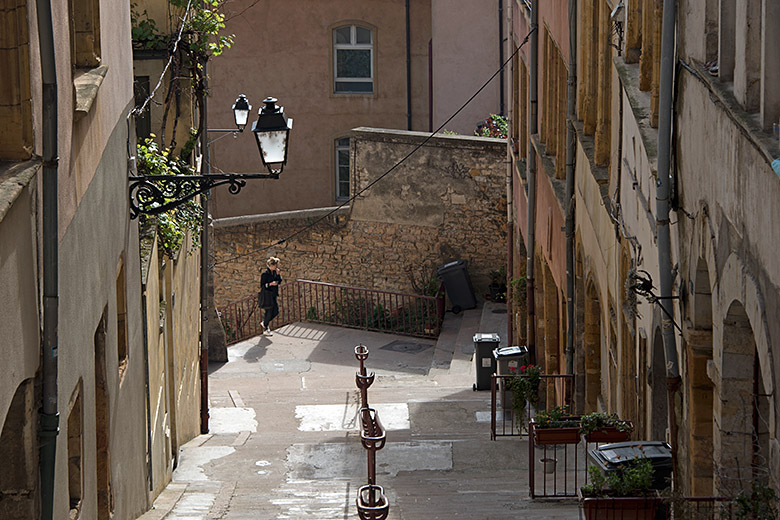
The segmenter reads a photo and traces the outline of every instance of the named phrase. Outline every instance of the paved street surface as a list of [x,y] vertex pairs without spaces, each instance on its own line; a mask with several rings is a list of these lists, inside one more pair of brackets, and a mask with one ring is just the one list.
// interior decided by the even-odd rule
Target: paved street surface
[[210,366],[210,431],[183,446],[173,480],[142,520],[195,520],[358,519],[355,503],[357,489],[366,483],[366,453],[361,444],[356,419],[359,397],[354,378],[358,367],[353,348],[360,343],[370,348],[366,368],[377,376],[368,393],[370,405],[376,408],[388,434],[386,447],[377,453],[377,479],[391,502],[389,520],[542,518],[547,519],[578,519],[577,501],[531,501],[528,492],[528,444],[519,438],[490,439],[490,391],[471,391],[475,381],[472,337],[475,332],[496,332],[506,337],[506,306],[488,303],[483,308],[446,316],[443,333],[437,341],[302,323],[287,326],[274,332],[274,336],[253,338],[229,348],[229,363]]

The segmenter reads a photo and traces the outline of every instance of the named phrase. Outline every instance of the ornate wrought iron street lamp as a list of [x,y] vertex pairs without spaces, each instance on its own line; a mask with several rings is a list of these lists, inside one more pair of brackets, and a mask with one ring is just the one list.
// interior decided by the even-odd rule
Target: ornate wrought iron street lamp
[[[269,173],[224,173],[214,174],[209,171],[201,175],[149,175],[131,176],[129,182],[131,218],[136,218],[140,214],[160,214],[176,207],[198,195],[218,186],[227,185],[229,193],[234,195],[239,193],[249,179],[278,179],[287,160],[288,139],[293,120],[285,115],[282,107],[276,106],[277,99],[270,97],[264,100],[265,105],[258,113],[258,119],[254,123],[252,129],[258,145],[263,163]],[[246,96],[240,94],[232,108],[237,129],[209,129],[208,132],[224,132],[241,133],[246,126],[251,108]]]

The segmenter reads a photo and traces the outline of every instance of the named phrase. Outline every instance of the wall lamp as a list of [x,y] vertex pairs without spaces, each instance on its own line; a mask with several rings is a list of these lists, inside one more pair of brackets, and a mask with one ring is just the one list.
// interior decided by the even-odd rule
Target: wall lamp
[[[129,179],[130,205],[130,215],[132,220],[141,214],[154,215],[166,212],[176,207],[198,195],[218,186],[227,185],[229,193],[234,195],[239,193],[249,179],[278,179],[287,161],[288,142],[293,120],[285,115],[282,107],[276,105],[278,99],[269,97],[264,100],[265,107],[258,111],[258,119],[253,123],[252,132],[255,136],[262,161],[269,173],[224,173],[214,174],[209,171],[202,175],[131,175]],[[209,132],[224,132],[241,133],[247,125],[251,106],[245,95],[240,94],[232,107],[236,129],[205,129]]]

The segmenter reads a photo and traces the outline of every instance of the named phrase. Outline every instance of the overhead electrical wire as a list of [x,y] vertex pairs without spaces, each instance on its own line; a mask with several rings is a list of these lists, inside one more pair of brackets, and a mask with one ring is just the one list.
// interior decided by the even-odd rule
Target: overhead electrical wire
[[282,244],[315,226],[332,215],[364,193],[396,169],[420,149],[438,133],[476,98],[490,83],[495,77],[499,75],[515,56],[529,40],[531,35],[536,30],[535,26],[529,31],[515,51],[506,59],[498,70],[459,108],[435,130],[405,156],[382,174],[341,204],[299,230],[267,246],[251,250],[213,263],[210,268],[267,250],[271,247]]

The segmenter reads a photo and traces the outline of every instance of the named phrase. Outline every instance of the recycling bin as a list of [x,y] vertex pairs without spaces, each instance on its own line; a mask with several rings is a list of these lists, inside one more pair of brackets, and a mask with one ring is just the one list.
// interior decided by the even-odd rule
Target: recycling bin
[[[493,349],[493,355],[497,363],[497,375],[504,376],[510,376],[520,373],[520,367],[529,363],[529,354],[526,346],[509,346]],[[507,379],[499,379],[500,383],[499,392],[501,404],[504,410],[509,410],[513,409],[513,392],[507,388]]]
[[477,304],[467,269],[467,260],[457,260],[438,267],[436,271],[444,286],[451,303],[453,313],[457,314],[462,310],[475,308]]
[[477,333],[473,336],[474,348],[474,357],[476,373],[476,382],[473,386],[473,390],[489,390],[491,387],[491,378],[496,370],[496,359],[493,355],[493,350],[497,348],[500,342],[500,336],[496,333]]
[[652,489],[661,490],[669,487],[673,469],[671,448],[668,443],[659,441],[629,441],[601,445],[594,449],[589,450],[588,454],[590,461],[598,467],[604,475],[620,470],[621,466],[628,464],[638,458],[646,457],[650,461],[654,468]]

